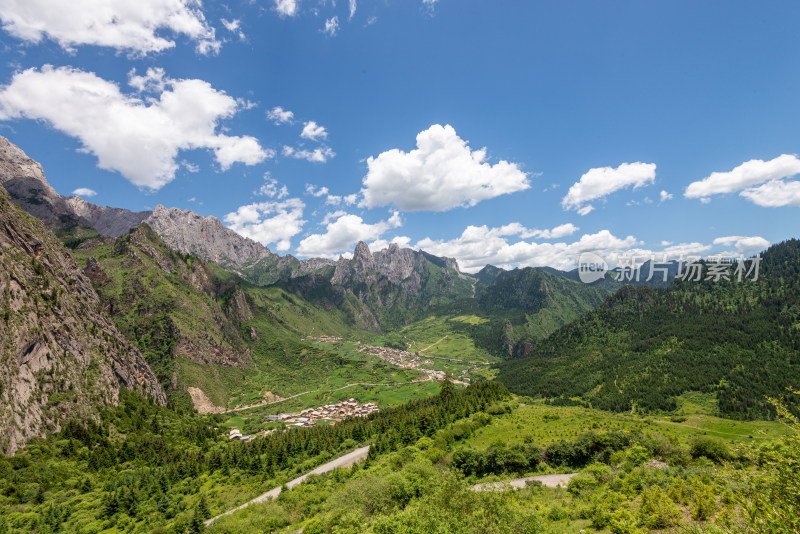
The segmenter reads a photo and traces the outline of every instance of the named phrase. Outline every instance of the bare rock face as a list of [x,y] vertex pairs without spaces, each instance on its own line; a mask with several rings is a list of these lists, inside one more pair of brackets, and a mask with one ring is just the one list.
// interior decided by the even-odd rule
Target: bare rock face
[[133,212],[127,209],[108,207],[102,207],[89,202],[77,196],[71,196],[63,200],[72,209],[73,213],[84,221],[84,225],[95,230],[98,234],[114,237],[122,236],[132,229],[137,227],[153,213],[149,211]]
[[27,156],[23,151],[0,135],[0,182],[10,194],[14,201],[22,206],[28,213],[41,220],[49,227],[55,229],[68,228],[85,223],[47,182],[40,164]]
[[[41,222],[25,214],[21,208],[12,202],[7,192],[0,188],[0,312],[0,338],[2,345],[0,360],[0,451],[9,455],[32,437],[59,430],[66,418],[97,418],[98,408],[117,403],[120,386],[126,386],[164,405],[166,401],[164,392],[139,351],[125,339],[110,320],[100,312],[100,301],[90,282],[61,243]],[[28,164],[28,169],[35,173],[36,167]]]
[[274,255],[268,248],[227,228],[216,217],[204,217],[190,211],[158,205],[146,221],[169,247],[182,253],[196,255],[201,258],[235,270],[251,265],[267,257]]

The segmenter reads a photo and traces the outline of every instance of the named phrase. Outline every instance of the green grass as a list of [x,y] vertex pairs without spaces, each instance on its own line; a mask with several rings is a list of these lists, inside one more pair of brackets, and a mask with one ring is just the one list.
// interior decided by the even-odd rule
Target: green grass
[[674,437],[685,444],[692,436],[705,435],[720,438],[732,443],[759,443],[773,440],[786,433],[786,426],[779,423],[762,421],[735,421],[704,414],[687,416],[685,421],[676,422],[667,417],[641,417],[629,414],[619,414],[581,407],[548,406],[540,402],[522,404],[510,414],[495,416],[491,425],[480,429],[465,443],[478,449],[484,449],[496,441],[502,441],[508,444],[529,442],[544,446],[559,440],[569,440],[588,430],[599,432],[617,430],[625,432],[658,433]]
[[467,330],[470,325],[478,325],[488,322],[488,319],[474,315],[462,315],[458,316],[431,316],[407,325],[390,336],[399,338],[409,351],[416,352],[429,356],[462,360],[466,362],[493,362],[498,360],[485,350],[475,346],[473,339],[469,336]]

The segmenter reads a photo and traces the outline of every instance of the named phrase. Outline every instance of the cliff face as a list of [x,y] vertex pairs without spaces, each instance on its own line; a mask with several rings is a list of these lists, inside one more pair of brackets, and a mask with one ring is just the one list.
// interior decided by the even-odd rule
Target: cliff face
[[77,196],[71,196],[65,199],[66,204],[71,208],[74,214],[81,218],[85,225],[100,234],[113,237],[120,237],[132,229],[137,227],[153,213],[149,211],[135,212],[120,208],[104,207],[93,204]]
[[275,256],[270,250],[259,243],[244,237],[227,228],[216,217],[204,217],[190,211],[158,205],[146,221],[168,246],[174,250],[187,254],[193,254],[205,260],[217,263],[224,267],[236,270],[254,264],[262,259]]
[[15,202],[22,206],[25,211],[44,222],[49,228],[56,229],[69,228],[80,225],[86,226],[86,221],[76,214],[69,205],[47,182],[40,164],[27,156],[21,149],[11,143],[5,138],[0,135],[0,182],[9,193]]
[[[125,339],[110,320],[102,313],[99,298],[92,285],[62,244],[41,222],[29,216],[11,200],[7,192],[0,188],[0,303],[0,340],[2,344],[0,363],[0,452],[11,454],[32,437],[58,430],[67,418],[96,418],[99,408],[117,402],[120,386],[126,386],[162,404],[166,403],[164,392],[139,351]],[[36,165],[27,167],[35,175]]]

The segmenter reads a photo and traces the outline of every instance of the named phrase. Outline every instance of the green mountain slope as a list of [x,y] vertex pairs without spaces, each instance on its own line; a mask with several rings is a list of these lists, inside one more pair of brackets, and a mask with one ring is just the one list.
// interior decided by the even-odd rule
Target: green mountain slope
[[545,340],[535,345],[527,357],[501,364],[498,378],[514,392],[543,397],[579,397],[593,406],[614,411],[626,411],[634,408],[645,411],[676,409],[676,397],[687,391],[702,391],[715,395],[721,415],[737,418],[765,418],[773,413],[766,396],[780,396],[787,386],[796,386],[800,380],[800,242],[793,240],[772,247],[764,253],[758,281],[675,281],[667,290],[627,286],[605,301],[601,307],[557,331]]

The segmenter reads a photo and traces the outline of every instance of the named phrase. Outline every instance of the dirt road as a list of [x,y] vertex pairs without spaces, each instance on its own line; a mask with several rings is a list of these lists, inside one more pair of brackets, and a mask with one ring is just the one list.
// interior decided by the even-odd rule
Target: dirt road
[[[322,465],[303,475],[286,483],[286,487],[290,489],[303,482],[311,475],[315,475],[325,473],[337,468],[345,468],[350,466],[365,459],[369,450],[369,446],[365,446],[342,456]],[[229,515],[250,505],[263,502],[276,498],[281,492],[283,487],[277,487],[237,507],[204,522],[207,527],[221,517]]]
[[578,473],[570,473],[568,474],[556,474],[535,476],[513,479],[502,482],[495,482],[476,484],[471,488],[475,491],[504,491],[510,488],[518,489],[526,487],[527,482],[535,480],[541,482],[544,487],[566,487],[570,479]]

